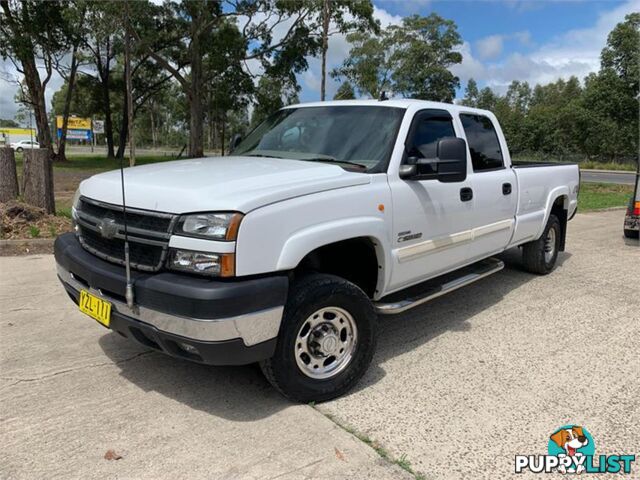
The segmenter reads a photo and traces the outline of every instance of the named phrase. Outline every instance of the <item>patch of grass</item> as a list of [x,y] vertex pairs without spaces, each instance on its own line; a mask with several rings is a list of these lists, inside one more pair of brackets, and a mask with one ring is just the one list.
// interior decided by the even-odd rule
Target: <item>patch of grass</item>
[[[68,162],[62,163],[54,164],[54,169],[63,170],[90,171],[106,171],[120,168],[120,159],[110,158],[92,155],[77,155],[68,157]],[[169,161],[177,159],[174,155],[149,155],[145,156],[136,156],[136,165],[143,165],[153,163]],[[128,167],[129,163],[128,157],[125,157],[123,166]]]
[[56,216],[58,216],[65,217],[70,219],[72,218],[71,207],[64,207],[62,208],[58,208],[56,212]]
[[29,233],[32,238],[39,238],[41,233],[40,229],[37,227],[32,225],[30,226],[29,227]]
[[615,207],[621,207],[626,206],[633,191],[633,185],[624,185],[601,183],[581,183],[578,199],[578,211],[582,212],[587,211]]
[[[54,170],[67,171],[90,172],[99,172],[112,170],[120,168],[120,159],[112,158],[107,158],[106,156],[94,155],[68,154],[67,157],[68,161],[63,163],[54,163]],[[136,156],[136,165],[141,165],[176,160],[176,154],[168,155],[148,155]],[[16,164],[19,172],[22,172],[23,160],[23,154],[16,154]],[[124,157],[124,166],[128,168],[129,164],[128,157]]]
[[602,162],[597,161],[585,160],[578,163],[581,169],[611,170],[622,171],[636,171],[636,167],[635,164],[629,163]]
[[[388,450],[387,450],[376,441],[372,439],[365,434],[359,432],[349,425],[344,425],[333,417],[333,415],[322,412],[316,409],[320,413],[336,424],[338,426],[372,448],[379,456],[390,463],[397,465],[404,470],[413,475],[416,480],[425,480],[425,477],[421,474],[414,471],[409,460],[407,459],[406,454],[402,454],[400,458],[394,458]],[[314,409],[314,405],[309,404]]]
[[49,232],[51,237],[56,237],[57,235],[57,230],[55,226],[56,225],[49,225]]

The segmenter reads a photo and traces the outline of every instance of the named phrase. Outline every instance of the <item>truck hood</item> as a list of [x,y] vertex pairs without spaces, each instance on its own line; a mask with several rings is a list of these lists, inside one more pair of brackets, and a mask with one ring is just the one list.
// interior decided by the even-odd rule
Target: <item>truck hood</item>
[[[296,197],[333,189],[370,183],[369,175],[346,171],[338,166],[325,163],[260,157],[239,157],[214,157],[157,163],[124,169],[126,203],[128,207],[173,213],[182,213],[202,211],[239,211],[245,213],[265,205]],[[115,170],[93,176],[80,184],[80,195],[96,200],[118,205],[122,205],[120,170]]]

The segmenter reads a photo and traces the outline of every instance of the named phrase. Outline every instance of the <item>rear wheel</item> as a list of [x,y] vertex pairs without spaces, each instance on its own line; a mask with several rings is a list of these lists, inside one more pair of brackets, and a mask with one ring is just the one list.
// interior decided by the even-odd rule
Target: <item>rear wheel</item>
[[286,307],[275,353],[273,357],[261,363],[261,369],[271,384],[288,398],[299,402],[324,401],[342,395],[354,386],[365,372],[371,361],[376,346],[376,316],[371,302],[361,289],[340,277],[322,274],[312,274],[304,277],[293,284]]
[[542,274],[548,274],[554,269],[559,251],[561,234],[561,229],[559,219],[553,214],[551,214],[541,238],[523,245],[523,262],[525,269],[533,273]]
[[22,153],[23,152],[23,148],[21,147],[19,147],[15,150],[19,153]]

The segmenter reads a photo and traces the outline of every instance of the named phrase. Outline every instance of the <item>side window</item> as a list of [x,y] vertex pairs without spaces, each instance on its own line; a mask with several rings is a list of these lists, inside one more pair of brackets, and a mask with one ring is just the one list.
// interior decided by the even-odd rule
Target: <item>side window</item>
[[470,150],[473,167],[475,172],[486,170],[502,168],[504,165],[503,158],[497,134],[491,120],[487,117],[481,115],[465,114],[461,114],[460,117],[467,139],[468,145]]
[[416,119],[416,123],[413,128],[407,146],[408,155],[426,158],[435,158],[437,153],[437,143],[442,137],[456,137],[451,117],[447,112],[438,113],[437,111],[433,113],[426,113],[422,114]]

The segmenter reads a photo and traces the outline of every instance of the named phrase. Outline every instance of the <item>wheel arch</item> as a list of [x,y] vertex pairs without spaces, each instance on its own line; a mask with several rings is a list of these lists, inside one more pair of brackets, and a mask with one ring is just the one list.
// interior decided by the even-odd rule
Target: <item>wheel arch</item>
[[277,266],[278,270],[292,270],[294,275],[309,271],[338,275],[356,284],[371,298],[376,298],[382,292],[387,281],[389,260],[386,258],[388,250],[384,248],[384,223],[380,218],[345,220],[317,226],[296,233],[284,244]]

